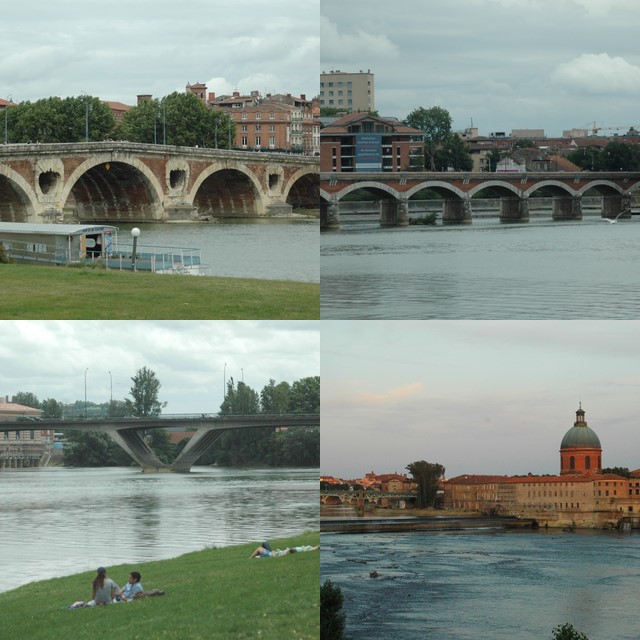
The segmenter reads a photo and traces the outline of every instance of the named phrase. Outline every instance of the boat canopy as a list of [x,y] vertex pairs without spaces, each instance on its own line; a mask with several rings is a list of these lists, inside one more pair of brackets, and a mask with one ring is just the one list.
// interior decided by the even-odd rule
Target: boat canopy
[[90,234],[103,233],[107,231],[115,232],[118,227],[107,225],[87,225],[65,224],[37,224],[14,222],[0,222],[0,233],[33,234],[44,235],[67,236],[80,236]]

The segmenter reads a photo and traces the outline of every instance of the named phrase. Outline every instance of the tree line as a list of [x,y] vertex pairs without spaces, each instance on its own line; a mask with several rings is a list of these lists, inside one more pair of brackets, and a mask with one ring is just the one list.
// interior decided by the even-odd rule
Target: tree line
[[[320,436],[318,427],[281,430],[259,428],[238,430],[221,436],[213,449],[205,453],[198,461],[198,465],[244,466],[250,465],[319,467]],[[64,418],[85,417],[94,418],[159,416],[166,405],[159,398],[161,385],[154,371],[143,366],[131,380],[130,398],[102,403],[88,403],[78,400],[68,406],[52,398],[40,401],[32,392],[19,392],[12,396],[12,402],[43,410],[43,418]],[[222,415],[242,415],[290,413],[320,413],[320,377],[316,376],[301,379],[290,383],[271,380],[259,393],[243,382],[237,382],[232,378],[227,382],[225,396],[218,413]],[[106,434],[93,431],[62,430],[66,442],[63,450],[65,466],[125,466],[133,464],[131,458]],[[188,440],[173,444],[166,429],[151,429],[145,434],[145,438],[160,460],[168,463],[175,459]]]
[[96,97],[85,95],[64,98],[54,97],[45,98],[34,102],[26,101],[5,108],[7,138],[9,143],[69,143],[87,141],[121,140],[150,144],[160,144],[227,149],[233,148],[235,137],[235,125],[228,114],[218,109],[210,109],[195,94],[174,92],[159,99],[144,99],[126,112],[121,122],[117,123],[109,106]]

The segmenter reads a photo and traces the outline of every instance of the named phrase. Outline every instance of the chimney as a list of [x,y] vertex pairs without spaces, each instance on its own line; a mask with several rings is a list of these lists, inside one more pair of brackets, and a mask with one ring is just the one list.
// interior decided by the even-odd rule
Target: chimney
[[301,94],[300,98],[302,99],[300,100],[306,101],[306,94]]
[[236,98],[238,98],[240,95],[238,91],[234,91],[233,93],[233,97]]
[[215,101],[216,94],[214,93],[216,92],[209,92],[209,96],[208,101],[211,103]]
[[153,99],[151,94],[139,94],[137,97],[137,104],[139,105],[145,101],[149,101]]

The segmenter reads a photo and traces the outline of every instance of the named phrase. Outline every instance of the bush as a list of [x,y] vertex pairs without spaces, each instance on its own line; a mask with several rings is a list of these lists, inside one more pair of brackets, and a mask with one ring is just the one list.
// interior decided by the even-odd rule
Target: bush
[[583,633],[576,630],[571,623],[565,623],[564,625],[555,627],[553,630],[553,640],[588,640],[588,637]]
[[321,587],[320,594],[321,598],[320,619],[320,636],[321,640],[344,640],[344,629],[346,621],[346,615],[341,611],[344,600],[344,597],[339,587],[335,586],[327,579]]
[[429,213],[419,217],[413,218],[409,218],[409,225],[435,225],[437,220],[437,213]]

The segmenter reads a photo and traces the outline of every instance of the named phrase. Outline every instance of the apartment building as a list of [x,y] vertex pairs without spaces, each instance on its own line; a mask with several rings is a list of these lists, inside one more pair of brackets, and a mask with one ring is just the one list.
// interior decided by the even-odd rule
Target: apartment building
[[369,69],[365,72],[361,70],[357,72],[344,72],[339,70],[323,71],[320,76],[320,107],[334,108],[348,113],[355,112],[366,112],[375,110],[375,96],[374,75]]

